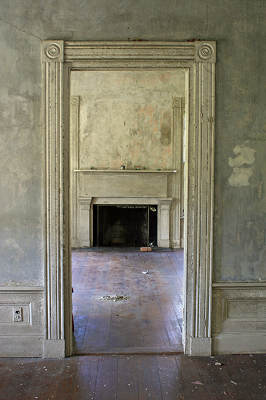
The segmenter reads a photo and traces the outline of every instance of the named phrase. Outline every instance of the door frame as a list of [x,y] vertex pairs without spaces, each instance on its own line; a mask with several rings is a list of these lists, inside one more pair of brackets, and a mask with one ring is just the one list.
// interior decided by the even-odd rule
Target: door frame
[[187,88],[186,99],[187,131],[184,176],[184,209],[184,237],[185,282],[184,287],[184,353],[190,355],[210,355],[212,351],[211,318],[212,294],[214,175],[214,134],[216,41],[165,42],[127,41],[99,42],[79,41],[48,40],[42,42],[43,88],[43,124],[45,143],[45,237],[46,247],[45,270],[45,312],[46,318],[43,357],[64,357],[72,354],[72,298],[70,232],[69,169],[69,156],[70,74],[72,70],[98,70],[167,69],[182,68],[186,73]]

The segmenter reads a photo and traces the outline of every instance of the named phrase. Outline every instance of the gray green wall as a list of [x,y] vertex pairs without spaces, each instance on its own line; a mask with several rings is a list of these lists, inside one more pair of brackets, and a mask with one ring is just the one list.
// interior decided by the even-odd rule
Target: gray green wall
[[158,40],[176,40],[199,39],[217,40],[217,78],[215,190],[215,211],[214,264],[216,280],[266,280],[266,226],[266,164],[265,160],[266,144],[266,104],[265,77],[266,55],[266,2],[262,0],[184,0],[180,1],[168,0],[125,1],[111,0],[0,0],[0,41],[1,63],[0,86],[0,166],[1,170],[0,207],[0,243],[1,265],[0,284],[38,285],[43,283],[43,153],[44,143],[40,126],[41,92],[40,40],[46,39],[97,40],[120,40],[135,39]]

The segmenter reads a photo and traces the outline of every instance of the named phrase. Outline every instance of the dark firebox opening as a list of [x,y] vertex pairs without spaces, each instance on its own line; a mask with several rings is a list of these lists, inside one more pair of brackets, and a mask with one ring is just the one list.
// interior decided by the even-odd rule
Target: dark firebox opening
[[150,206],[142,205],[93,205],[93,246],[122,246],[135,247],[152,245],[157,247],[157,206],[155,205]]

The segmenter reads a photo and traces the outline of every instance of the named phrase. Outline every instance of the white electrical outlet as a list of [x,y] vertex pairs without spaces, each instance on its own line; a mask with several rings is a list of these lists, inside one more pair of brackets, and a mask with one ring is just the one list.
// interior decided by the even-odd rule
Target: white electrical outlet
[[14,307],[13,314],[13,318],[14,322],[22,322],[23,320],[23,308],[21,307]]

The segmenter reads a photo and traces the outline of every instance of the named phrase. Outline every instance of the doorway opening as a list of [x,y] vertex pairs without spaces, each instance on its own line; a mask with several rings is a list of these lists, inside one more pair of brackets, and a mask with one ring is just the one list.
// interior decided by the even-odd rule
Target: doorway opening
[[70,160],[72,225],[73,342],[75,354],[148,352],[182,352],[183,289],[184,283],[183,249],[184,163],[183,151],[185,120],[186,75],[184,70],[134,71],[78,71],[71,74]]

